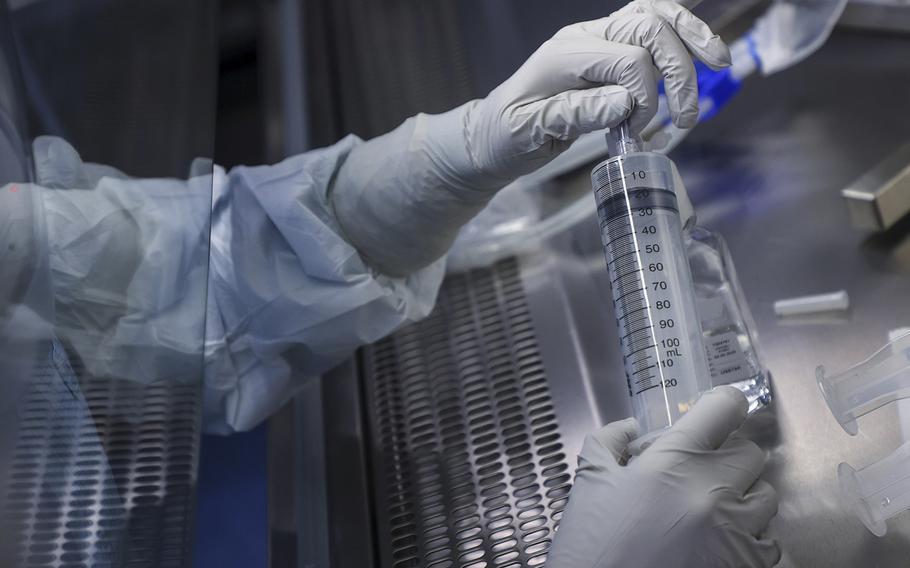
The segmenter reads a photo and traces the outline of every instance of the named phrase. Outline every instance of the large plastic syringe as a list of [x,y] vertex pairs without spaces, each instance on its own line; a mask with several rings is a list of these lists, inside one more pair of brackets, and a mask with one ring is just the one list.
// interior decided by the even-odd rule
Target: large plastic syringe
[[685,251],[675,183],[675,166],[667,156],[642,149],[624,123],[608,134],[611,157],[594,168],[592,178],[622,351],[633,415],[638,420],[642,439],[652,437],[673,424],[687,412],[701,393],[711,388],[711,376],[708,368],[690,269]]

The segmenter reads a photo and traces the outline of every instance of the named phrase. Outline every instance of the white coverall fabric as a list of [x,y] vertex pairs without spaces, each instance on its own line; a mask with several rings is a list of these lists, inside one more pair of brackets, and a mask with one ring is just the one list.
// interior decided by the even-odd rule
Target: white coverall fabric
[[[444,258],[404,277],[392,278],[379,273],[366,264],[342,234],[328,206],[326,192],[343,159],[360,141],[351,135],[334,146],[287,159],[274,166],[233,168],[223,183],[216,183],[212,238],[212,286],[209,319],[220,317],[207,332],[207,358],[232,367],[225,372],[211,368],[206,378],[209,405],[219,399],[217,410],[225,415],[227,425],[236,431],[250,428],[279,407],[307,379],[317,377],[350,356],[357,347],[377,341],[405,323],[425,317],[433,307],[444,273]],[[293,370],[284,356],[293,347]]]
[[[61,139],[41,138],[34,145],[38,184],[20,189],[40,192],[46,217],[51,271],[57,314],[56,329],[93,374],[140,381],[190,381],[205,376],[205,425],[208,430],[225,433],[252,428],[276,410],[306,383],[350,356],[358,346],[378,340],[406,322],[424,317],[432,307],[445,270],[442,259],[404,278],[390,278],[373,271],[342,236],[325,198],[331,179],[359,139],[349,137],[331,147],[297,156],[272,166],[236,168],[226,173],[216,165],[213,174],[180,179],[132,179],[111,168],[82,163],[74,149]],[[211,229],[210,257],[206,243]]]

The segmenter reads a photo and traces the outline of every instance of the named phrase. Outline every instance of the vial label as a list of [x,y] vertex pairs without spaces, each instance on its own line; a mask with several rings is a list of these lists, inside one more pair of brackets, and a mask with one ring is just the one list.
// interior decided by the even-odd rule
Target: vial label
[[709,370],[715,385],[741,382],[751,379],[750,368],[744,354],[740,348],[737,333],[730,331],[706,338],[706,352]]

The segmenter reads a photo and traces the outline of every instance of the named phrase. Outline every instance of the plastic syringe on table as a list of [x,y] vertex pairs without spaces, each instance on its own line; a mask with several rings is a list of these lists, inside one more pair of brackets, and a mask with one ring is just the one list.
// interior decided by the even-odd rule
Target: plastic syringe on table
[[[852,435],[858,434],[858,418],[894,401],[910,398],[910,333],[889,333],[889,342],[867,359],[839,373],[830,374],[822,365],[815,370],[818,384],[830,409],[845,431]],[[910,442],[906,442],[889,455],[874,463],[857,470],[848,463],[840,463],[837,471],[842,495],[846,502],[873,534],[883,536],[887,531],[886,521],[910,508]]]
[[624,123],[608,133],[611,157],[594,168],[592,179],[627,379],[634,417],[638,420],[643,438],[656,434],[670,426],[689,409],[701,393],[712,388],[690,269],[685,252],[674,178],[674,164],[665,155],[642,150]]

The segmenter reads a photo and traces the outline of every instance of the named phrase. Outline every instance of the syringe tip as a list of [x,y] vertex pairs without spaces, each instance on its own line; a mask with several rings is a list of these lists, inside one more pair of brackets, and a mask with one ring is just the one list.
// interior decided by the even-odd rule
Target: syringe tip
[[627,122],[623,122],[618,125],[610,129],[606,136],[609,153],[611,157],[640,151],[641,147],[639,139],[632,134]]

